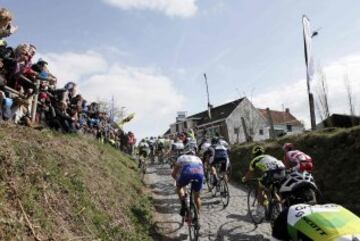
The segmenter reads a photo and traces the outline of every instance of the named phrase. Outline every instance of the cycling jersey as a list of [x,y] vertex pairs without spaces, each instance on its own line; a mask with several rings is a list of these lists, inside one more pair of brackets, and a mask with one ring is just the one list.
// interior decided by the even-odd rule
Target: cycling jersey
[[263,173],[274,170],[280,169],[284,169],[285,167],[283,163],[275,158],[269,155],[261,155],[256,157],[250,162],[249,169],[251,171],[259,171]]
[[210,156],[209,163],[211,164],[215,161],[223,160],[227,160],[229,159],[228,154],[228,150],[224,145],[218,144],[217,145],[213,145],[209,147],[207,152],[208,152]]
[[335,204],[315,205],[313,206],[305,204],[297,204],[299,205],[294,205],[282,212],[274,223],[273,233],[273,237],[279,240],[284,241],[290,240],[295,241],[305,240],[308,241],[347,241],[360,240],[360,218],[341,206]]
[[284,158],[284,163],[287,168],[292,168],[292,169],[297,171],[300,172],[306,171],[311,172],[313,168],[312,158],[306,154],[300,151],[296,150],[286,152]]
[[204,142],[200,147],[200,154],[202,155],[208,150],[211,145],[209,142]]
[[181,155],[177,160],[175,164],[175,166],[179,167],[179,172],[178,170],[176,181],[177,179],[177,186],[180,187],[186,186],[190,181],[195,180],[192,187],[195,192],[197,192],[201,191],[204,175],[202,162],[200,158],[194,155]]
[[173,142],[171,149],[172,151],[177,152],[182,151],[184,148],[184,144],[181,142],[175,142],[174,144]]
[[150,148],[148,144],[149,143],[144,142],[140,142],[138,146],[139,151],[139,155],[142,156],[146,158],[150,153]]
[[219,142],[221,145],[228,149],[229,149],[229,145],[225,140],[221,139],[220,138]]
[[139,151],[143,151],[150,152],[150,148],[148,144],[149,143],[144,142],[140,142],[138,146],[139,150]]
[[157,149],[160,150],[164,149],[165,145],[165,139],[161,139],[163,138],[159,139],[158,139],[156,143],[157,145]]

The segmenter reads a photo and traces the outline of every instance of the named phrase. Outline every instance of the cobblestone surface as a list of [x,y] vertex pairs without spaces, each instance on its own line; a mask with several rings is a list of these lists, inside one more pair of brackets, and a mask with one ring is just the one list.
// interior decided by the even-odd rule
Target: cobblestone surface
[[[257,226],[255,226],[251,221],[247,214],[246,195],[246,191],[231,184],[229,188],[231,198],[229,206],[224,210],[219,198],[213,197],[209,191],[205,187],[202,193],[201,227],[200,232],[200,241],[262,241],[269,240],[271,232],[270,226],[267,222]],[[174,181],[170,175],[171,169],[165,165],[156,165],[148,168],[146,178],[146,183],[152,192],[153,197],[157,213],[156,222],[157,231],[163,235],[158,239],[173,241],[188,240],[188,229],[186,225],[181,226],[181,217],[178,215],[180,206],[175,190]]]

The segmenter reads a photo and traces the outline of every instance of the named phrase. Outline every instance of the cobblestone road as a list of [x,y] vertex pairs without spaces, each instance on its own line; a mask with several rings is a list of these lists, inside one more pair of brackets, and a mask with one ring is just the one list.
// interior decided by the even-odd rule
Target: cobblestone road
[[[246,192],[230,184],[230,194],[231,198],[229,206],[224,210],[219,200],[211,195],[206,188],[203,190],[202,197],[203,206],[201,212],[201,220],[200,241],[262,241],[269,240],[271,231],[268,223],[262,224],[256,227],[252,224],[250,219],[247,215],[246,196]],[[153,197],[157,213],[156,222],[156,226],[158,230],[163,236],[158,239],[173,241],[188,240],[188,230],[186,225],[181,226],[181,218],[178,214],[180,206],[175,192],[174,181],[170,176],[171,169],[165,165],[156,165],[148,168],[148,173],[146,176],[146,183],[152,192]]]

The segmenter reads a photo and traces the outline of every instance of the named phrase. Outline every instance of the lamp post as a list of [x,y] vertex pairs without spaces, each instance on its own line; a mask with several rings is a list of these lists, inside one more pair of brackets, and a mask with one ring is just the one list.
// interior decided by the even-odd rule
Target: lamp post
[[314,31],[314,33],[311,29],[310,22],[307,16],[303,15],[302,19],[303,29],[304,48],[305,60],[306,67],[307,87],[309,101],[310,115],[311,125],[311,129],[314,130],[316,129],[316,119],[315,110],[314,99],[313,95],[311,91],[310,83],[313,78],[314,71],[312,54],[312,50],[311,46],[312,42],[312,38],[318,35],[318,31]]

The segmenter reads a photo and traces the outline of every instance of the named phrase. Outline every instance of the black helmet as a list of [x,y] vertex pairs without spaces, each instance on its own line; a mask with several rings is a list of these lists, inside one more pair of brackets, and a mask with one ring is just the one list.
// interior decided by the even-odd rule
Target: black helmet
[[252,154],[253,156],[257,156],[261,155],[265,153],[265,149],[264,147],[260,145],[256,145],[252,150]]
[[211,144],[214,145],[219,143],[219,138],[217,137],[213,137],[211,140]]

